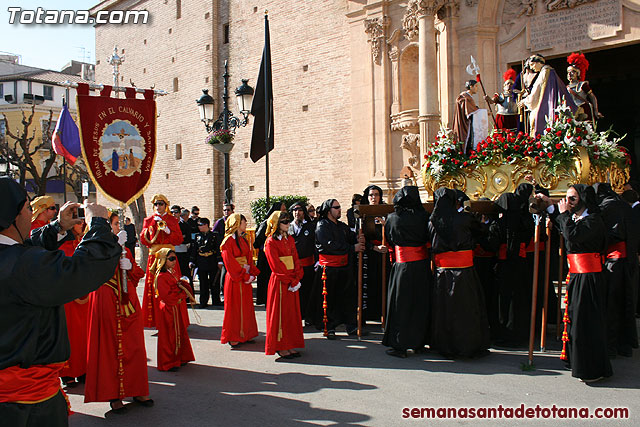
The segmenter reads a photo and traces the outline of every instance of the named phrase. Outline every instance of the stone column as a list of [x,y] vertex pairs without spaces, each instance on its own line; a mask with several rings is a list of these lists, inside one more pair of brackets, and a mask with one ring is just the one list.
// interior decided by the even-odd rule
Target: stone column
[[403,25],[407,38],[413,39],[417,32],[419,43],[419,72],[418,79],[419,101],[419,115],[418,119],[420,132],[420,146],[422,154],[426,152],[430,143],[434,140],[440,125],[440,115],[438,93],[438,72],[436,50],[436,32],[434,24],[434,18],[437,11],[444,1],[440,0],[410,0],[403,21]]

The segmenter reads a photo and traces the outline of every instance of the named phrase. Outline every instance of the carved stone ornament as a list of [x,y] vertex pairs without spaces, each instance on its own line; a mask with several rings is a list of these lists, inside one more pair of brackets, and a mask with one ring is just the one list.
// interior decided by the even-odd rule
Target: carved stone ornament
[[572,8],[587,3],[591,3],[597,0],[544,0],[546,10],[551,11],[558,10],[566,8]]
[[411,41],[415,39],[418,34],[418,21],[421,16],[434,16],[439,9],[451,0],[410,0],[402,22],[406,38]]
[[505,0],[503,8],[502,24],[506,26],[507,32],[511,31],[511,28],[520,17],[525,16],[531,16],[535,14],[537,2],[539,0]]
[[411,155],[408,160],[409,165],[416,170],[420,170],[420,149],[419,145],[420,135],[418,134],[405,134],[402,138],[401,148],[410,151]]
[[384,43],[384,27],[388,25],[388,21],[386,17],[384,18],[379,18],[365,19],[364,23],[365,29],[365,33],[369,35],[368,41],[371,43],[371,50],[373,58],[376,63],[379,63],[381,50],[382,48],[382,43]]
[[474,7],[478,4],[479,0],[466,0],[466,5],[470,7]]

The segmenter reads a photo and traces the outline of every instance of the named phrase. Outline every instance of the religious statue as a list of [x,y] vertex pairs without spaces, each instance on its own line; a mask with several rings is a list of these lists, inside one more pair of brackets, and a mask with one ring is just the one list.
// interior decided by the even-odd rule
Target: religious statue
[[480,109],[476,104],[472,96],[478,92],[477,80],[470,80],[465,83],[466,90],[461,93],[456,100],[456,110],[453,125],[453,131],[457,138],[458,142],[464,143],[465,151],[468,153],[476,148],[478,143],[488,136],[488,117],[486,109]]
[[544,57],[538,54],[533,54],[528,60],[531,68],[537,75],[530,90],[524,93],[518,107],[524,106],[529,112],[529,120],[528,133],[531,135],[543,134],[547,125],[546,121],[548,116],[553,119],[557,106],[565,103],[571,110],[575,112],[576,106],[565,85],[551,66],[546,65]]
[[600,118],[604,116],[598,110],[598,106],[597,99],[590,87],[589,82],[585,80],[586,72],[590,64],[583,54],[579,53],[572,53],[566,58],[569,65],[567,68],[567,78],[569,82],[567,88],[577,108],[575,115],[576,119],[582,121],[591,121],[595,123],[595,118]]
[[503,91],[501,94],[495,93],[493,97],[485,96],[485,101],[497,104],[496,125],[496,129],[507,130],[516,130],[518,126],[518,109],[517,107],[516,96],[513,90],[514,85],[517,74],[516,71],[511,68],[503,74]]

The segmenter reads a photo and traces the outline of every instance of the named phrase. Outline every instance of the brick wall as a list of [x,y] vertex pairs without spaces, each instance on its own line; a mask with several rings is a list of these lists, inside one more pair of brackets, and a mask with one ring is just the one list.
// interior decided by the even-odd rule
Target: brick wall
[[[116,43],[120,54],[124,48],[125,61],[121,68],[121,85],[129,85],[130,78],[138,87],[168,90],[169,95],[158,98],[158,153],[151,183],[146,193],[148,211],[152,194],[162,192],[173,202],[189,208],[194,204],[200,207],[202,216],[218,217],[221,212],[223,173],[222,156],[203,143],[206,133],[199,117],[195,101],[203,88],[210,88],[217,112],[221,110],[222,73],[224,60],[229,59],[231,110],[237,115],[233,91],[242,78],[250,78],[249,84],[255,87],[264,40],[264,10],[268,9],[270,22],[275,118],[275,148],[270,155],[270,195],[295,194],[307,195],[315,205],[333,196],[347,206],[354,189],[349,166],[353,165],[350,95],[350,49],[345,2],[339,0],[294,2],[270,1],[182,1],[181,19],[176,19],[176,1],[150,0],[135,8],[145,8],[151,12],[148,25],[96,26],[96,80],[100,83],[112,84],[112,71],[106,60]],[[248,156],[253,121],[237,131],[230,166],[236,211],[249,216],[249,202],[265,194],[265,161],[253,163]],[[230,30],[229,44],[223,44],[223,26],[228,22]],[[177,143],[182,144],[182,160],[175,160]],[[173,79],[178,78],[178,92],[173,92]]]

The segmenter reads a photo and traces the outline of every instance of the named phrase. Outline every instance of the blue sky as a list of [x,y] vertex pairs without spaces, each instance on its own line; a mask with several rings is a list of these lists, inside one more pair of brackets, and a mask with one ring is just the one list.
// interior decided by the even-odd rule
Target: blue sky
[[9,24],[9,16],[8,7],[20,7],[24,10],[36,10],[38,6],[46,10],[87,10],[94,5],[99,3],[99,0],[42,0],[38,1],[30,0],[9,0],[1,2],[0,11],[0,52],[17,54],[22,56],[21,64],[59,71],[70,59],[95,63],[95,32],[92,25],[68,25],[36,24],[26,25],[17,23]]

